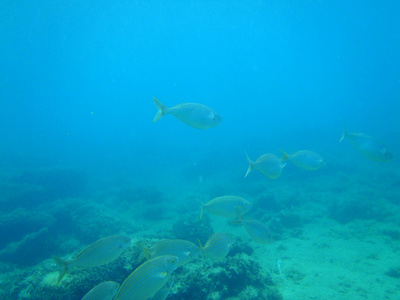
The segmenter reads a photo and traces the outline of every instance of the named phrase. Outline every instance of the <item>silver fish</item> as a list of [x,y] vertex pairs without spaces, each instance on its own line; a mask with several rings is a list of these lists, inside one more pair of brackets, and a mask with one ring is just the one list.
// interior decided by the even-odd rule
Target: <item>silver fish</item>
[[154,119],[153,122],[155,122],[165,115],[170,114],[174,116],[181,121],[193,127],[200,129],[205,129],[213,127],[219,124],[222,120],[219,114],[212,109],[202,104],[194,103],[185,103],[174,106],[170,108],[163,105],[160,101],[153,97],[154,102],[158,110]]
[[203,247],[202,247],[200,242],[200,246],[203,254],[210,258],[213,262],[216,262],[226,257],[226,256],[229,252],[232,244],[232,240],[226,235],[222,233],[215,233],[216,234],[212,235]]
[[245,177],[254,169],[258,170],[263,174],[269,178],[274,179],[279,178],[282,172],[282,171],[286,164],[282,163],[282,160],[278,158],[275,154],[268,153],[261,156],[254,162],[249,158],[247,154],[246,155],[249,165],[248,169],[245,175]]
[[243,220],[242,222],[246,230],[253,240],[261,244],[265,244],[269,242],[271,238],[270,236],[270,232],[266,225],[259,221],[254,219],[250,219],[246,220]]
[[85,248],[71,261],[65,261],[57,257],[52,257],[57,265],[57,266],[61,268],[58,280],[58,284],[60,282],[69,269],[76,267],[83,268],[93,267],[102,265],[107,264],[111,262],[119,256],[131,245],[131,239],[125,236],[116,235],[118,236],[109,236],[98,240]]
[[312,151],[308,150],[302,150],[290,155],[281,149],[280,151],[281,151],[283,155],[281,159],[283,161],[289,160],[299,167],[308,170],[317,170],[327,165],[324,159],[318,154]]
[[112,300],[117,292],[120,286],[120,284],[116,282],[111,281],[107,281],[101,283],[97,285],[88,292],[81,300]]
[[178,257],[174,256],[164,255],[165,256],[160,256],[145,262],[134,271],[131,274],[122,284],[114,300],[128,300],[132,299],[137,300],[145,300],[154,296],[168,281],[172,273],[178,266]]
[[393,160],[393,154],[383,145],[377,141],[373,138],[363,133],[350,133],[345,130],[342,137],[339,142],[341,142],[344,138],[348,138],[356,149],[358,149],[360,153],[369,159],[380,162],[387,162]]
[[228,218],[234,218],[238,216],[238,210],[242,215],[248,211],[252,208],[252,204],[250,202],[243,198],[235,196],[221,196],[210,200],[207,204],[202,203],[202,207],[201,211],[200,220],[202,219],[204,208],[213,214],[221,216]]

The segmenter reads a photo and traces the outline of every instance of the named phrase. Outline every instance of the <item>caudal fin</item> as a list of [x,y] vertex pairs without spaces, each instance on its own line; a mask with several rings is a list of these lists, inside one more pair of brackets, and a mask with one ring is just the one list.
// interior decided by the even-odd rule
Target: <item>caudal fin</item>
[[249,166],[245,175],[244,178],[248,177],[247,176],[252,170],[254,166],[254,161],[253,163],[249,157],[248,156],[246,152],[246,157],[249,164]]
[[57,257],[53,257],[53,259],[56,264],[60,269],[59,272],[59,276],[57,282],[57,284],[61,281],[67,272],[68,270],[68,262],[61,259]]
[[139,262],[143,261],[144,259],[149,260],[151,257],[151,253],[149,249],[142,244],[140,243],[137,245],[140,246],[142,248],[142,252],[139,254],[138,261]]
[[153,120],[153,122],[154,122],[158,121],[161,117],[165,115],[165,110],[166,112],[167,107],[162,104],[159,100],[154,97],[153,98],[154,102],[158,111],[157,112]]
[[232,224],[242,224],[242,213],[240,209],[240,207],[236,207],[236,211],[237,217],[236,219],[232,220]]
[[338,141],[341,142],[346,136],[347,138],[348,134],[346,130],[346,128],[344,128],[344,131],[342,136],[340,140]]
[[281,161],[287,161],[289,158],[289,154],[284,151],[285,150],[280,149],[280,150],[282,154]]
[[203,220],[202,219],[203,214],[204,210],[204,205],[205,205],[202,201],[201,204],[202,205],[201,208],[201,212],[199,221]]
[[201,252],[202,257],[201,264],[203,267],[204,253],[204,247],[203,247],[201,242],[200,239],[198,241]]

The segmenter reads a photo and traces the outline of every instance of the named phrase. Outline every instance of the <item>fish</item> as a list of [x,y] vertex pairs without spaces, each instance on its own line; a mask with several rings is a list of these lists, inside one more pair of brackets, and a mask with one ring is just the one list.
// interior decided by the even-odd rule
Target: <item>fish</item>
[[243,221],[241,222],[244,226],[247,232],[254,241],[261,244],[267,244],[271,239],[270,231],[266,225],[259,221],[254,219],[249,219],[245,220],[241,220]]
[[160,101],[153,97],[154,102],[158,111],[157,112],[153,120],[155,122],[165,115],[171,114],[172,115],[184,123],[195,128],[202,129],[206,129],[214,127],[221,123],[222,119],[218,113],[212,109],[202,104],[194,103],[187,103],[179,104],[170,108],[163,105]]
[[221,233],[214,233],[208,240],[204,246],[203,248],[200,241],[199,242],[200,246],[203,256],[205,255],[210,258],[213,262],[216,262],[226,257],[229,252],[231,247],[233,243],[231,239],[225,234]]
[[107,264],[111,262],[121,255],[131,244],[131,239],[125,236],[119,235],[115,235],[102,238],[91,244],[85,248],[71,261],[66,261],[61,259],[57,257],[52,257],[58,267],[60,268],[60,271],[57,283],[59,283],[68,271],[70,269],[75,267],[82,268],[94,267],[103,265]]
[[117,282],[111,281],[107,281],[101,283],[97,285],[88,292],[82,299],[83,300],[112,300],[117,292],[120,286],[121,285]]
[[174,239],[165,239],[159,241],[149,249],[150,248],[143,247],[143,251],[142,256],[149,260],[149,259],[164,255],[169,255],[178,256],[179,260],[178,266],[182,266],[188,263],[199,256],[200,252],[200,248],[192,242],[184,240]]
[[355,148],[359,150],[359,152],[367,158],[374,161],[381,162],[388,162],[394,159],[393,155],[384,145],[377,141],[373,138],[363,133],[348,133],[345,128],[342,138],[341,136],[340,143],[344,138],[348,138],[351,142]]
[[126,300],[130,299],[139,300],[145,300],[154,296],[168,281],[171,275],[178,266],[179,258],[175,256],[163,255],[146,261],[137,268],[125,279],[117,293],[114,300]]
[[221,196],[211,200],[206,204],[202,203],[200,219],[201,220],[203,215],[204,209],[215,215],[216,215],[228,218],[236,218],[239,210],[241,214],[244,214],[252,208],[252,204],[245,199],[237,196]]
[[286,161],[289,160],[299,167],[308,170],[317,170],[325,166],[326,166],[326,162],[323,157],[316,153],[312,151],[308,150],[302,150],[290,155],[281,149],[280,151],[281,151],[283,155],[281,159],[282,161]]
[[154,296],[149,299],[154,300],[165,300],[171,292],[171,290],[174,284],[174,280],[175,278],[174,274],[172,274],[169,279],[160,290],[158,290]]
[[275,179],[279,178],[285,165],[279,157],[274,154],[270,153],[266,153],[268,154],[264,154],[258,158],[255,162],[251,161],[251,160],[246,153],[246,155],[249,165],[248,169],[244,177],[246,178],[249,173],[254,169],[258,170],[263,174],[269,178],[271,179]]

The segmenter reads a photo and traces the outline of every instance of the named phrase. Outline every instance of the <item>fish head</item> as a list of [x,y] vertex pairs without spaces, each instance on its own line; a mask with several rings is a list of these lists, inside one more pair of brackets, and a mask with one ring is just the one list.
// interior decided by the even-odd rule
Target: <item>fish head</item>
[[131,239],[127,237],[123,237],[116,246],[117,246],[117,248],[122,250],[123,249],[127,249],[130,245],[131,247]]
[[169,274],[171,273],[178,267],[179,259],[177,256],[173,256],[167,255],[164,258],[164,265],[166,269],[166,270]]
[[210,115],[210,119],[217,123],[220,123],[222,120],[221,116],[217,113],[216,112],[212,112]]
[[320,164],[321,167],[325,167],[326,165],[326,160],[325,159],[321,159]]
[[252,203],[248,202],[250,201],[244,200],[243,207],[242,206],[243,212],[244,213],[248,211],[252,208]]

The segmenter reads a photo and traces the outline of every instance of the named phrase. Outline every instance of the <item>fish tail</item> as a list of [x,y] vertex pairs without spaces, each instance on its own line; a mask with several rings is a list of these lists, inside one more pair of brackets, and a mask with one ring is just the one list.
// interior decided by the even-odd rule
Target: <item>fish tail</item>
[[162,104],[159,100],[154,97],[153,98],[154,102],[158,110],[153,120],[153,122],[155,122],[159,120],[160,118],[164,116],[167,109],[167,107]]
[[203,216],[204,209],[204,205],[205,205],[202,201],[201,204],[201,212],[199,221],[201,221]]
[[60,268],[59,275],[57,282],[57,284],[61,281],[67,272],[68,270],[68,262],[61,259],[57,257],[53,257],[53,259],[57,266]]
[[284,151],[285,150],[280,149],[280,150],[282,154],[281,161],[287,161],[289,158],[289,154]]
[[338,141],[341,142],[346,136],[347,138],[348,134],[346,128],[344,128],[344,131],[342,136],[340,140]]
[[143,253],[142,251],[143,257],[144,257],[148,260],[150,260],[151,256],[150,250],[146,247],[143,247]]
[[246,178],[248,174],[252,171],[254,164],[251,160],[247,154],[246,152],[246,157],[249,164],[248,170],[247,171],[244,177],[245,178]]
[[204,253],[204,249],[201,243],[200,238],[198,241],[202,256],[201,266],[202,265],[203,267]]
[[232,221],[232,224],[241,224],[242,222],[242,213],[239,207],[236,207],[237,218]]
[[142,248],[142,252],[139,254],[138,261],[139,262],[143,261],[144,259],[149,260],[151,255],[150,252],[150,250],[141,243],[138,243],[138,246]]

